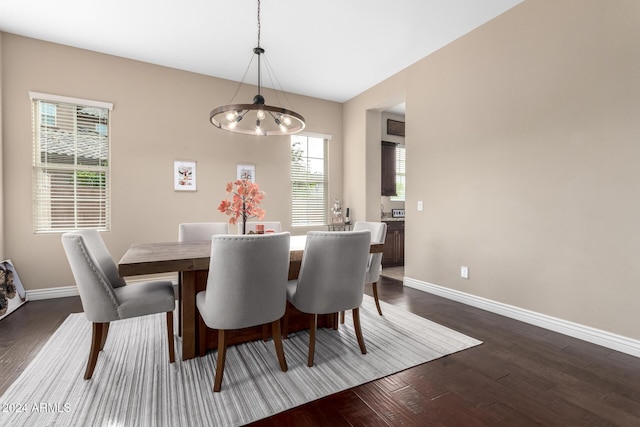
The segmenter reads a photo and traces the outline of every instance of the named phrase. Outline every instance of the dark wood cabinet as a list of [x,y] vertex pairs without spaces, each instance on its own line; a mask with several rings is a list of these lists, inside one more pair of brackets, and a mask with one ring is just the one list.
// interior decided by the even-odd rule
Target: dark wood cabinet
[[396,144],[384,141],[382,141],[381,164],[381,196],[397,196],[396,187]]
[[387,225],[387,231],[383,254],[383,258],[382,263],[383,267],[404,266],[404,242],[405,238],[404,233],[404,221],[385,221]]

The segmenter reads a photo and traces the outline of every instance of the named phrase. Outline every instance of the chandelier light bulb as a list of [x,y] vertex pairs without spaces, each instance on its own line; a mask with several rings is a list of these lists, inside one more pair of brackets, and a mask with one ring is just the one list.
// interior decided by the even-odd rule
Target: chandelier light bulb
[[259,121],[260,119],[260,121],[264,120],[265,116],[265,112],[262,110],[258,110],[256,114]]
[[231,122],[232,120],[233,122],[237,115],[237,112],[235,111],[229,111],[226,115],[226,117],[227,121]]
[[282,133],[286,134],[287,130],[286,126],[281,122],[278,118],[274,117],[274,120],[276,124],[279,128]]
[[290,126],[292,122],[290,117],[286,115],[283,115],[282,117],[282,121],[286,126]]

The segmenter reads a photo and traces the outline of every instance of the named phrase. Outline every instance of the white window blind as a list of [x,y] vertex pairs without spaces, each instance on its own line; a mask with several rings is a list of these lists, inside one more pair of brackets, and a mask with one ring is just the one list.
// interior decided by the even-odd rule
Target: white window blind
[[396,162],[396,196],[391,196],[390,199],[392,201],[405,201],[405,186],[406,178],[405,180],[406,173],[405,162],[406,158],[405,151],[405,146],[401,145],[397,145],[395,150]]
[[33,182],[33,220],[35,232],[47,232],[89,228],[101,230],[108,230],[110,226],[110,208],[109,121],[111,104],[57,96],[31,93],[34,136]]
[[327,225],[328,207],[328,180],[327,176],[328,148],[327,138],[308,135],[298,135],[291,136],[291,171],[292,193],[292,226],[302,226]]

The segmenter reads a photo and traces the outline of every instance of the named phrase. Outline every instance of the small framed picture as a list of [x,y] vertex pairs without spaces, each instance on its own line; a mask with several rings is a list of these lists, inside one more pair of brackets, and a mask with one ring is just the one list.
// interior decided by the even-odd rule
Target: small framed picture
[[387,134],[390,135],[402,136],[403,138],[405,135],[405,122],[398,121],[390,119],[387,119]]
[[174,191],[196,191],[196,161],[174,161]]
[[256,183],[255,174],[255,164],[237,164],[237,179],[243,180],[246,179],[252,182]]

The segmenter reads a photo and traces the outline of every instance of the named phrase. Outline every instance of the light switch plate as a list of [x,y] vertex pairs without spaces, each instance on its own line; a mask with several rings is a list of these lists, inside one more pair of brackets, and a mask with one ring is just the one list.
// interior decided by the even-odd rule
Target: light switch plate
[[417,204],[417,210],[419,211],[423,211],[423,201],[418,201]]

